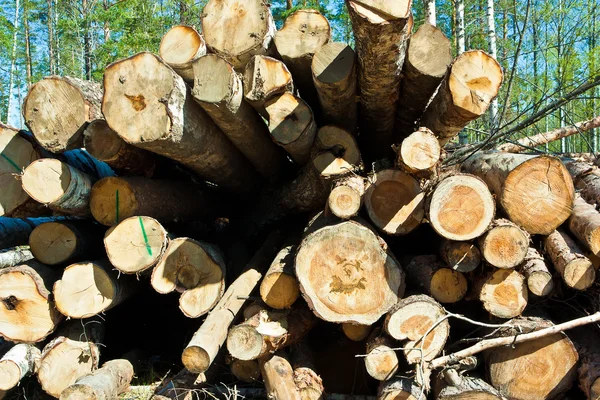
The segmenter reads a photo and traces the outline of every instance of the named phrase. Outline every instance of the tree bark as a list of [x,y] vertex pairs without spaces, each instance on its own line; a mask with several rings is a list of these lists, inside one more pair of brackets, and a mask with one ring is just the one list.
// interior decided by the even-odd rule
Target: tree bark
[[495,196],[497,204],[506,214],[510,220],[531,234],[537,234],[548,235],[564,222],[570,216],[573,209],[574,189],[572,180],[563,164],[557,159],[553,157],[500,153],[484,153],[475,155],[462,164],[462,170],[476,175],[483,179]]
[[543,297],[548,295],[552,292],[554,285],[550,271],[542,255],[534,248],[530,247],[522,264],[517,269],[520,273],[524,275],[527,280],[527,285],[530,292],[537,296]]
[[479,298],[486,310],[491,314],[500,318],[513,318],[520,315],[528,304],[528,295],[527,286],[525,282],[525,277],[517,271],[508,269],[497,269],[480,278],[484,282],[481,286],[477,282],[473,285],[476,287],[475,292],[480,286]]
[[479,248],[484,259],[488,263],[497,268],[506,269],[514,268],[523,262],[527,254],[529,246],[530,238],[529,234],[507,219],[496,219],[492,223],[489,229],[481,236],[478,239]]
[[391,379],[383,382],[379,385],[377,400],[388,400],[405,399],[410,400],[422,398],[425,391],[412,379],[399,377],[395,377]]
[[200,176],[226,189],[237,192],[251,191],[257,181],[257,175],[250,164],[192,98],[182,78],[156,56],[150,53],[140,53],[129,58],[115,62],[106,68],[104,78],[105,93],[102,105],[102,110],[110,127],[128,143],[178,161]]
[[324,124],[332,124],[341,127],[356,135],[357,126],[357,87],[356,56],[353,49],[348,44],[337,42],[330,42],[318,49],[314,55],[311,66],[313,82],[318,96],[322,119]]
[[17,61],[17,37],[19,30],[19,22],[20,0],[15,0],[15,8],[13,22],[12,55],[11,53],[9,76],[9,84],[7,100],[7,117],[6,119],[8,122],[10,114],[12,111],[12,106],[13,88],[15,80],[15,69]]
[[465,23],[464,0],[456,0],[454,4],[455,6],[455,20],[456,42],[456,47],[458,55],[462,54],[466,51],[465,40]]
[[495,59],[484,52],[479,50],[465,52],[455,59],[443,80],[438,90],[425,111],[420,121],[420,125],[429,128],[439,138],[441,145],[445,144],[455,137],[467,124],[483,115],[487,110],[491,102],[497,95],[504,76],[501,67]]
[[26,124],[42,147],[52,153],[61,153],[67,150],[83,147],[83,132],[88,123],[96,119],[102,119],[101,104],[103,92],[99,84],[91,81],[86,81],[71,77],[50,76],[43,79],[31,87],[22,107],[24,120]]
[[121,176],[134,175],[139,175],[150,177],[153,175],[156,166],[153,154],[145,150],[138,148],[127,143],[114,131],[109,127],[105,120],[93,120],[87,127],[84,132],[84,146],[89,153],[95,158],[106,163]]
[[110,263],[118,270],[126,274],[138,274],[149,270],[155,266],[163,256],[167,248],[168,242],[167,232],[159,222],[151,217],[140,216],[138,217],[130,217],[124,220],[107,231],[104,240],[104,247]]
[[440,256],[445,263],[454,270],[465,273],[475,270],[481,263],[481,252],[475,244],[468,242],[461,242],[444,239],[440,247]]
[[435,0],[424,0],[425,17],[425,21],[426,23],[435,27],[436,25],[436,7]]
[[233,358],[228,362],[232,374],[239,380],[246,383],[255,383],[259,381],[261,377],[259,362],[256,360],[248,360],[248,361],[233,359]]
[[0,326],[0,335],[5,339],[15,342],[34,343],[42,341],[54,330],[63,317],[55,308],[54,301],[50,295],[52,284],[59,278],[59,273],[47,267],[32,260],[22,265],[0,269],[0,318],[3,322]]
[[503,400],[504,398],[496,389],[481,379],[471,377],[463,375],[459,375],[456,371],[451,369],[441,373],[441,381],[435,391],[437,393],[435,398],[441,400],[457,400],[466,398],[491,400],[494,399]]
[[544,240],[544,246],[547,254],[555,268],[559,273],[564,281],[569,287],[580,290],[586,290],[595,282],[596,272],[592,262],[588,259],[575,241],[569,237],[567,233],[561,230],[557,230],[548,235]]
[[192,94],[194,98],[263,177],[272,182],[276,181],[283,171],[287,161],[283,152],[274,144],[269,135],[269,130],[261,118],[244,99],[242,80],[235,71],[232,65],[217,55],[205,55],[192,63],[195,79]]
[[179,25],[171,28],[162,38],[159,49],[159,56],[172,68],[189,84],[193,84],[194,80],[194,72],[192,67],[192,63],[207,53],[206,45],[204,39],[193,26]]
[[365,365],[368,374],[373,378],[379,381],[385,381],[391,378],[395,374],[398,369],[399,363],[397,355],[393,348],[396,347],[393,340],[381,333],[380,330],[376,330],[371,336],[366,346],[366,357],[364,357]]
[[129,389],[129,385],[134,375],[134,369],[132,365],[129,361],[122,359],[115,359],[107,362],[98,370],[77,379],[75,383],[66,388],[60,395],[60,400],[75,400],[85,398],[97,400],[104,400],[117,399],[119,395]]
[[184,350],[182,356],[182,363],[190,372],[199,373],[207,371],[226,340],[229,327],[244,304],[246,299],[256,287],[262,276],[262,271],[274,257],[280,246],[280,237],[278,233],[272,233],[267,239],[241,274],[232,282],[221,299],[196,332]]
[[29,375],[33,375],[35,371],[37,363],[41,356],[40,350],[34,346],[29,344],[17,344],[10,349],[0,360],[0,391],[7,391],[17,386],[24,377]]
[[274,58],[266,56],[254,56],[248,63],[245,68],[243,79],[244,98],[264,118],[268,120],[269,116],[265,108],[266,102],[285,93],[293,93],[295,88],[291,73],[286,65],[282,62]]
[[578,348],[580,363],[578,370],[578,375],[579,387],[584,393],[588,399],[594,399],[600,397],[600,355],[594,343],[593,345]]
[[480,236],[488,229],[495,215],[495,206],[494,199],[484,181],[475,176],[466,174],[456,174],[441,180],[434,189],[428,200],[428,218],[433,229],[441,236],[450,240],[462,241],[471,240]]
[[163,221],[183,220],[206,217],[218,209],[218,204],[215,196],[207,192],[203,192],[186,182],[167,180],[152,180],[142,177],[128,177],[112,178],[108,177],[98,181],[91,190],[90,201],[91,212],[95,219],[102,224],[109,226],[117,224],[121,221],[132,216],[148,216]]
[[286,246],[280,250],[271,264],[268,270],[265,274],[260,286],[260,295],[265,304],[274,309],[286,309],[291,307],[296,301],[300,295],[298,280],[296,278],[294,268],[294,257],[297,249],[296,246]]
[[396,164],[407,172],[421,178],[429,178],[434,173],[441,157],[441,147],[438,140],[432,132],[426,128],[419,128],[418,130],[410,134],[402,140],[400,146],[395,148],[397,155]]
[[317,374],[314,362],[314,357],[313,353],[306,342],[301,342],[294,347],[291,353],[291,361],[294,372],[294,381],[299,392],[301,400],[325,400],[325,392],[322,378]]
[[575,198],[573,205],[573,211],[568,222],[570,232],[595,255],[600,255],[600,214],[595,208],[595,207],[585,202],[578,194]]
[[600,203],[600,170],[596,167],[586,162],[570,160],[569,161],[565,160],[565,165],[571,176],[574,182],[576,189],[579,189],[579,193],[583,199],[584,199],[589,203],[596,206]]
[[281,29],[277,31],[274,37],[274,42],[277,52],[292,74],[295,86],[303,99],[310,107],[318,120],[320,120],[320,113],[319,100],[312,77],[311,66],[314,55],[321,47],[328,43],[331,37],[331,29],[328,21],[319,11],[311,9],[303,9],[290,14],[286,19]]
[[292,366],[285,358],[280,355],[276,354],[275,355],[266,357],[260,360],[261,372],[265,385],[268,398],[274,400],[301,400],[300,394],[295,384]]
[[29,4],[26,2],[23,6],[23,19],[25,39],[25,47],[26,69],[26,79],[27,87],[31,86],[32,82],[32,68],[31,45],[31,35],[29,27]]
[[53,0],[47,0],[48,15],[47,21],[48,43],[48,57],[49,73],[52,75],[57,73],[55,60],[54,53],[54,46],[53,21],[53,8]]
[[188,318],[197,318],[207,313],[216,305],[223,295],[225,288],[225,282],[226,266],[223,255],[219,248],[211,244],[194,240],[189,238],[178,238],[171,241],[164,254],[152,272],[151,283],[156,291],[163,294],[169,293],[175,290],[182,292],[179,303],[179,307]]
[[436,256],[433,255],[429,256],[415,256],[405,267],[408,281],[415,287],[419,287],[426,293],[441,303],[454,303],[459,301],[466,295],[468,283],[463,273],[453,270],[438,260]]
[[[420,118],[426,108],[429,101],[447,72],[448,66],[452,63],[451,44],[441,30],[435,27],[435,22],[431,24],[423,24],[410,38],[403,68],[395,130],[395,141],[400,141],[415,131],[416,123]],[[430,0],[426,4],[436,3]],[[433,18],[435,19],[435,7]]]
[[360,176],[357,175],[342,179],[335,183],[333,188],[330,193],[328,198],[327,205],[329,211],[339,218],[344,219],[349,219],[357,215],[362,207],[365,190],[365,180]]
[[[332,322],[368,325],[373,324],[395,304],[404,291],[404,278],[402,269],[381,239],[369,229],[354,221],[346,221],[321,228],[305,237],[300,246],[296,256],[296,272],[302,294],[311,308],[319,318]],[[326,248],[327,252],[321,252]]]
[[0,251],[0,269],[5,268],[17,266],[26,263],[34,258],[28,246],[18,246],[10,248]]
[[365,207],[371,220],[377,228],[390,235],[406,235],[419,226],[424,218],[425,210],[425,193],[422,189],[419,181],[403,171],[392,169],[385,169],[375,173],[368,186],[364,197]]
[[378,4],[367,4],[363,1],[347,0],[347,7],[352,24],[359,63],[358,76],[360,91],[360,114],[359,127],[364,137],[365,145],[364,150],[371,158],[389,154],[393,138],[394,122],[397,110],[401,75],[407,41],[413,25],[410,10],[411,1],[393,2],[375,2]]

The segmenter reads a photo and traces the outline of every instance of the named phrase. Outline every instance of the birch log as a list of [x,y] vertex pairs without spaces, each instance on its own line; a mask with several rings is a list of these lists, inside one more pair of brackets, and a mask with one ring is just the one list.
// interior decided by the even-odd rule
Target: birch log
[[29,344],[17,344],[10,349],[0,360],[0,391],[6,391],[16,387],[24,376],[33,375],[36,369],[36,365],[39,361],[41,354],[40,350],[34,346]]

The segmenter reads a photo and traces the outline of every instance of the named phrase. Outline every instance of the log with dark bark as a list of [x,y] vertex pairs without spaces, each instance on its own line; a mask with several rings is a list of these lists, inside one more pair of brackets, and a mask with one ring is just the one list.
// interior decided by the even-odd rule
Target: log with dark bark
[[568,221],[569,231],[595,255],[600,255],[600,214],[595,207],[586,202],[578,194],[575,198],[573,205],[573,211]]
[[0,269],[0,323],[0,334],[4,339],[16,342],[34,343],[42,341],[54,330],[63,317],[56,309],[50,291],[54,282],[59,278],[60,273],[32,260],[22,265]]
[[440,255],[442,259],[448,266],[457,271],[464,273],[474,271],[481,263],[481,255],[480,251],[475,244],[468,242],[451,241],[451,240],[444,239],[441,244],[440,249]]
[[458,400],[462,399],[491,400],[503,400],[504,398],[495,388],[481,379],[459,374],[456,370],[450,369],[440,373],[439,380],[435,386],[434,391],[438,400]]
[[153,175],[156,166],[153,154],[145,150],[138,148],[127,143],[114,131],[109,127],[105,120],[94,120],[88,125],[84,132],[84,145],[86,149],[92,156],[101,161],[104,161],[120,175],[142,175],[148,177]]
[[215,211],[217,206],[216,197],[207,191],[201,191],[198,187],[187,182],[167,180],[152,180],[142,177],[109,177],[98,181],[91,190],[90,201],[91,214],[100,223],[109,226],[115,225],[127,218],[134,216],[149,216],[164,222],[170,222],[179,220],[194,219],[205,217]]
[[441,148],[438,140],[432,132],[426,128],[420,128],[416,131],[407,135],[402,141],[399,147],[395,148],[397,155],[396,163],[401,168],[414,175],[424,178],[428,178],[435,172],[435,168],[440,160],[441,154]]
[[213,308],[222,297],[225,289],[225,281],[226,267],[223,255],[219,248],[211,244],[194,240],[189,238],[178,238],[170,241],[164,254],[152,272],[151,283],[153,287],[157,292],[165,294],[176,290],[182,293],[179,303],[180,310],[188,317],[196,318],[205,314]]
[[394,378],[381,383],[378,389],[378,393],[377,400],[396,400],[400,399],[409,400],[417,400],[422,399],[425,392],[413,379],[398,377],[392,377]]
[[23,104],[22,110],[25,123],[35,137],[37,142],[45,149],[53,153],[58,153],[68,150],[82,147],[83,141],[83,132],[89,122],[103,117],[100,108],[103,94],[101,86],[97,82],[85,81],[71,77],[65,77],[49,76],[31,86]]
[[521,315],[528,303],[528,293],[525,278],[522,274],[514,270],[506,269],[497,269],[480,277],[478,282],[474,284],[475,288],[474,290],[479,293],[479,300],[483,303],[483,307],[491,314],[500,318],[513,318]]
[[239,380],[243,382],[250,383],[254,383],[260,380],[261,376],[260,368],[258,360],[239,360],[231,358],[228,362],[232,374]]
[[292,76],[287,66],[281,61],[271,57],[265,56],[254,56],[246,65],[243,77],[243,87],[245,100],[252,105],[259,114],[268,119],[268,114],[264,107],[266,102],[285,93],[293,93],[295,88]]
[[280,250],[265,274],[260,286],[260,295],[265,304],[274,309],[286,309],[291,307],[296,301],[300,295],[298,281],[296,278],[294,268],[294,259],[296,251],[296,246],[287,246]]
[[335,183],[333,188],[329,194],[327,205],[329,211],[339,218],[344,219],[349,219],[357,215],[362,207],[365,188],[365,182],[364,178],[358,175],[354,175],[340,180]]
[[345,221],[318,229],[304,238],[296,255],[296,272],[302,294],[315,314],[322,319],[332,322],[369,325],[374,323],[394,305],[404,292],[404,276],[400,266],[381,239],[368,228],[354,221]]
[[332,124],[344,128],[355,135],[357,127],[357,105],[356,101],[357,87],[356,56],[353,49],[347,43],[333,42],[324,45],[314,53],[311,68],[314,85],[318,96],[322,119],[325,124]]
[[410,364],[414,364],[426,360],[430,361],[440,354],[444,347],[450,331],[450,326],[447,320],[442,320],[446,313],[442,306],[432,298],[425,295],[413,295],[399,301],[387,315],[385,321],[385,330],[394,339],[405,342],[402,345],[405,357]]
[[210,118],[193,99],[183,79],[159,58],[153,54],[144,52],[114,63],[106,68],[104,78],[104,92],[102,111],[108,124],[125,141],[136,146],[176,160],[203,178],[229,190],[240,192],[252,190],[258,176],[251,165],[226,137]]
[[600,398],[600,354],[595,343],[587,346],[581,346],[578,349],[580,364],[578,370],[578,376],[579,386],[588,399],[596,399]]
[[574,191],[573,182],[567,170],[559,160],[553,157],[502,153],[481,153],[473,156],[462,164],[463,171],[476,175],[483,179],[490,189],[495,195],[498,206],[504,211],[511,221],[532,234],[548,235],[564,222],[571,215],[573,208]]
[[261,373],[263,377],[268,398],[274,400],[301,400],[300,394],[295,384],[294,379],[293,369],[288,360],[278,353],[268,356],[260,360]]
[[428,103],[446,73],[448,67],[452,61],[451,44],[440,28],[425,23],[410,37],[403,66],[402,76],[395,129],[395,137],[397,141],[409,135],[414,131],[416,123],[420,118]]
[[431,225],[438,234],[446,239],[460,241],[470,240],[479,237],[487,230],[495,214],[495,205],[493,197],[485,183],[480,179],[472,175],[464,174],[456,174],[443,179],[436,186],[429,199],[428,216]]
[[585,256],[577,243],[565,232],[561,230],[557,230],[548,235],[544,240],[544,245],[547,255],[567,286],[580,290],[585,290],[591,286],[595,281],[596,271],[591,261]]
[[219,56],[211,54],[201,57],[192,64],[195,78],[192,94],[196,100],[232,142],[252,164],[261,175],[270,181],[276,181],[283,171],[286,162],[284,152],[276,146],[270,138],[268,129],[265,123],[257,113],[244,99],[242,80],[230,64]]
[[523,230],[509,220],[503,219],[495,219],[492,223],[489,229],[478,240],[479,248],[485,261],[495,267],[500,268],[513,268],[522,263],[526,256],[529,245],[530,238],[527,232]]
[[371,336],[366,345],[366,355],[364,358],[365,366],[368,374],[373,378],[379,381],[385,381],[393,377],[398,369],[399,365],[398,357],[394,349],[396,347],[394,341],[379,330],[376,330]]
[[596,206],[600,203],[600,171],[597,166],[592,165],[586,162],[570,160],[564,160],[565,165],[572,177],[576,188],[579,189],[579,193],[583,199],[584,199],[589,203]]
[[543,257],[536,248],[530,247],[528,250],[523,263],[516,269],[527,279],[527,285],[531,293],[537,296],[547,296],[553,291],[554,285],[551,273]]
[[405,266],[408,281],[415,287],[419,287],[427,294],[431,296],[436,300],[442,303],[454,303],[459,301],[466,295],[468,284],[464,274],[450,268],[442,262],[438,260],[437,256],[431,255],[425,256],[416,256]]
[[29,375],[33,375],[36,369],[36,366],[41,356],[40,350],[36,347],[30,344],[17,344],[11,348],[8,352],[4,354],[0,360],[0,391],[6,391],[16,387],[23,378]]
[[129,385],[134,375],[134,369],[132,365],[128,360],[122,359],[117,359],[106,362],[100,369],[79,378],[71,385],[61,392],[60,397],[61,400],[77,400],[81,399],[100,400],[104,400],[117,399],[119,395],[129,389]]
[[64,271],[61,278],[54,283],[53,294],[57,309],[64,315],[73,318],[87,318],[115,307],[133,295],[137,289],[135,279],[127,276],[118,276],[108,261],[103,261],[86,262],[71,264]]
[[210,0],[204,8],[202,18],[202,30],[207,46],[210,51],[223,57],[237,69],[241,71],[251,58],[255,55],[269,55],[272,51],[273,38],[276,29],[268,3],[261,0]]
[[371,220],[377,228],[388,234],[395,235],[404,235],[409,233],[420,225],[425,215],[425,194],[418,180],[403,171],[392,169],[385,169],[375,173],[370,181],[365,194],[365,207]]
[[429,128],[439,139],[442,146],[454,138],[467,124],[483,115],[487,110],[492,101],[498,94],[503,78],[502,68],[496,60],[485,52],[478,50],[473,50],[462,53],[454,60],[435,95],[428,106],[420,120],[420,125]]
[[194,80],[194,72],[192,66],[193,62],[205,55],[207,51],[205,42],[203,38],[193,26],[182,25],[178,25],[171,28],[163,37],[160,44],[159,51],[160,57],[184,79],[188,84],[192,84]]
[[295,86],[303,99],[311,108],[319,121],[319,101],[312,77],[311,66],[314,54],[331,39],[331,29],[328,21],[319,11],[312,9],[301,9],[289,15],[286,19],[281,29],[275,34],[274,41],[277,52],[292,74]]
[[407,41],[412,28],[411,1],[385,1],[369,2],[365,5],[363,1],[348,0],[346,4],[353,28],[359,65],[358,72],[358,81],[360,89],[360,114],[359,127],[364,139],[364,150],[370,158],[388,155],[391,149],[400,88],[400,82]]
[[291,363],[294,370],[294,381],[299,392],[301,400],[325,400],[325,394],[323,381],[316,371],[314,360],[314,355],[307,343],[302,342],[294,346],[291,353]]

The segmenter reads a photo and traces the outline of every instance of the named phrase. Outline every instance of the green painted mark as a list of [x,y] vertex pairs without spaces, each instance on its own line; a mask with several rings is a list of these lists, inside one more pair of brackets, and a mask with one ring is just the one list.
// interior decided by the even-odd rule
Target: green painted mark
[[17,164],[7,156],[5,154],[1,154],[3,158],[13,166],[17,171],[17,172],[21,172],[21,170]]
[[120,191],[116,190],[116,214],[115,223],[118,224],[119,222],[119,192]]
[[143,223],[142,219],[143,218],[139,217],[139,220],[143,236],[144,237],[145,245],[149,255],[152,256],[152,250],[150,245],[148,239]]

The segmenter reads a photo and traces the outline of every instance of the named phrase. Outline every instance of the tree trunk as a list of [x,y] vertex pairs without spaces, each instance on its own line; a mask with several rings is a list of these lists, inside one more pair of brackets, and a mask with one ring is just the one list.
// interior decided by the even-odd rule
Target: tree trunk
[[248,297],[256,287],[262,276],[262,272],[274,257],[280,247],[280,238],[278,233],[273,233],[267,239],[241,274],[230,285],[223,296],[194,335],[184,350],[182,356],[182,363],[190,372],[199,373],[207,371],[226,340],[229,327],[240,310]]
[[[576,376],[576,366],[578,359],[578,354],[573,344],[564,333],[557,333],[535,340],[516,344],[512,346],[497,347],[488,351],[485,355],[489,382],[504,396],[508,398],[523,400],[563,398],[563,393],[570,388]],[[536,318],[525,319],[521,318],[510,322],[516,326],[520,325],[521,329],[511,329],[511,334],[515,335],[524,332],[529,332],[550,326],[551,322]],[[533,365],[544,366],[542,369],[532,368]]]
[[429,178],[435,171],[441,157],[441,147],[438,140],[432,132],[426,128],[420,128],[402,140],[400,146],[395,148],[397,155],[396,164],[407,172],[421,178]]
[[10,118],[10,115],[12,111],[12,105],[13,89],[15,78],[15,69],[17,61],[17,37],[19,29],[19,21],[20,0],[15,0],[15,7],[13,23],[12,55],[11,56],[9,75],[9,84],[7,100],[7,122]]
[[294,268],[294,258],[296,251],[296,246],[287,246],[280,250],[265,274],[260,286],[260,295],[265,304],[274,309],[286,309],[291,307],[296,301],[300,295],[298,281],[296,278]]
[[84,132],[84,147],[93,157],[101,161],[105,162],[121,176],[134,175],[142,175],[147,177],[151,177],[156,169],[155,160],[153,154],[145,150],[138,148],[127,143],[114,131],[109,127],[105,120],[95,120],[88,125]]
[[259,381],[261,377],[259,362],[256,360],[243,360],[231,359],[229,362],[229,366],[232,374],[239,380],[246,383],[255,383]]
[[102,119],[101,105],[103,90],[97,82],[85,81],[76,78],[51,76],[45,78],[33,85],[23,103],[23,116],[26,124],[42,147],[52,153],[60,153],[68,150],[83,147],[83,132],[88,123],[96,119]]
[[156,56],[149,53],[140,53],[127,59],[118,61],[108,66],[105,72],[104,83],[105,91],[102,110],[110,127],[114,130],[127,142],[141,148],[146,149],[178,161],[200,176],[226,189],[238,192],[245,192],[253,189],[258,178],[250,164],[192,98],[182,78]]
[[463,375],[459,375],[455,370],[450,369],[441,373],[442,377],[439,386],[435,391],[437,393],[435,398],[439,400],[481,399],[492,400],[494,399],[503,400],[504,398],[496,389],[481,379],[471,377]]
[[356,342],[361,342],[369,337],[371,333],[372,329],[372,325],[360,325],[347,323],[343,323],[342,328],[344,335],[349,339]]
[[314,355],[307,343],[302,342],[295,346],[291,353],[291,359],[294,372],[294,381],[299,392],[301,400],[325,400],[323,381],[316,371],[314,363]]
[[364,357],[365,366],[368,374],[373,378],[379,381],[385,381],[393,377],[398,369],[399,362],[396,352],[392,349],[396,346],[393,340],[381,333],[380,330],[376,330],[371,336],[366,346],[366,357]]
[[357,93],[356,56],[353,49],[348,44],[337,42],[331,42],[318,49],[314,55],[311,67],[313,82],[318,96],[322,119],[324,124],[332,124],[343,128],[356,135],[357,125],[357,108],[356,99]]
[[[420,118],[426,108],[429,101],[447,72],[448,66],[452,63],[451,44],[440,29],[436,28],[435,21],[432,25],[426,24],[422,25],[410,38],[403,68],[395,130],[395,142],[399,141],[411,134],[416,129],[416,123]],[[428,0],[427,3],[436,3],[432,0]]]
[[251,58],[255,55],[268,55],[273,51],[272,44],[276,29],[268,3],[261,0],[209,0],[203,10],[202,31],[205,36],[206,44],[211,52],[222,56],[238,70],[242,70]]
[[529,234],[507,219],[496,219],[492,223],[488,231],[478,238],[479,249],[485,261],[495,267],[505,269],[514,268],[523,262],[527,254],[530,240]]
[[276,400],[301,400],[300,394],[295,384],[292,366],[285,358],[280,355],[276,354],[275,355],[266,357],[260,360],[261,372],[269,399]]
[[425,195],[418,180],[402,171],[393,169],[385,169],[375,173],[370,182],[365,194],[365,207],[372,222],[385,233],[393,235],[404,235],[409,233],[419,226],[424,218],[425,210]]
[[595,255],[600,255],[600,214],[595,208],[595,207],[585,202],[578,194],[575,198],[573,205],[573,211],[569,219],[569,231]]
[[96,261],[71,264],[64,271],[61,278],[54,283],[53,293],[57,308],[63,315],[73,318],[87,318],[115,307],[133,295],[137,288],[133,277],[120,276],[113,270],[111,265],[105,261]]
[[6,268],[0,270],[0,318],[3,322],[0,326],[0,335],[5,339],[15,342],[34,343],[42,341],[54,330],[63,317],[55,308],[54,302],[50,295],[50,290],[53,284],[59,276],[58,271],[51,270],[47,267],[32,260],[22,265]]
[[360,91],[360,114],[359,127],[367,146],[363,150],[372,158],[388,155],[393,138],[394,121],[397,109],[401,75],[407,40],[413,26],[410,10],[410,1],[378,3],[351,0],[347,0],[347,7],[353,27],[359,64],[358,75]]
[[[524,276],[515,270],[505,269],[498,269],[482,277],[483,284],[479,293],[479,298],[486,310],[491,314],[500,318],[513,318],[520,315],[528,304],[528,294]],[[476,282],[474,286],[479,286]]]
[[29,237],[29,246],[34,257],[40,262],[46,265],[57,265],[72,262],[77,259],[90,258],[101,255],[101,247],[99,244],[104,234],[105,230],[103,226],[85,221],[61,221],[57,222],[48,222],[37,226],[31,233]]
[[32,162],[25,170],[21,178],[23,188],[31,198],[57,212],[80,217],[90,217],[90,192],[95,179],[73,167],[56,159],[43,158]]
[[428,212],[428,218],[432,227],[438,234],[446,239],[460,241],[471,240],[480,236],[488,229],[494,217],[495,207],[494,198],[485,182],[473,175],[461,174],[456,174],[443,179],[435,188],[429,199]]
[[28,261],[33,260],[34,257],[30,250],[28,246],[18,246],[10,248],[0,251],[0,269],[5,268],[12,267],[27,263]]
[[273,142],[270,138],[267,127],[261,118],[243,98],[243,89],[242,80],[234,70],[233,66],[220,57],[212,54],[204,56],[193,62],[193,71],[195,78],[192,94],[196,100],[232,142],[246,157],[263,177],[272,182],[276,181],[284,170],[287,161],[283,152]]
[[410,400],[423,398],[423,394],[426,393],[413,379],[399,377],[395,377],[391,379],[383,382],[379,385],[377,400],[390,400],[405,399]]
[[54,20],[53,15],[57,13],[53,12],[53,0],[47,0],[47,6],[48,10],[47,19],[48,46],[48,57],[49,73],[52,75],[56,74],[57,72],[54,53],[54,46],[53,21]]
[[540,297],[549,295],[553,291],[554,285],[551,273],[542,255],[534,248],[530,247],[522,264],[518,267],[518,271],[526,277],[529,290],[533,294]]
[[274,41],[277,52],[292,74],[295,86],[303,99],[310,107],[318,120],[320,120],[320,113],[319,100],[312,77],[311,66],[314,54],[331,39],[331,29],[328,21],[319,11],[311,9],[303,9],[295,12],[287,17],[282,28],[275,33]]
[[293,7],[293,3],[292,0],[286,0],[286,9],[289,10]]
[[88,399],[103,400],[117,399],[119,395],[129,389],[129,385],[134,375],[134,369],[132,365],[129,361],[122,359],[115,359],[107,362],[98,370],[77,379],[75,383],[66,388],[60,395],[60,400],[74,400],[86,398]]
[[182,292],[179,303],[182,311],[188,318],[197,318],[209,312],[222,297],[225,289],[225,282],[226,266],[222,252],[214,245],[187,238],[178,238],[170,241],[165,253],[152,272],[151,284],[156,291],[163,294],[169,293],[175,290]]
[[0,390],[5,391],[9,390],[17,386],[21,380],[26,376],[35,374],[36,365],[41,356],[40,350],[34,346],[29,344],[17,344],[10,349],[0,360]]
[[424,0],[425,17],[425,21],[426,23],[435,27],[436,25],[436,7],[435,0]]
[[428,128],[437,135],[442,146],[455,137],[467,124],[483,115],[487,110],[492,100],[496,97],[503,79],[502,68],[495,59],[479,49],[463,53],[455,59],[442,81],[438,90],[425,111],[420,121],[420,125]]
[[305,165],[310,159],[310,155],[317,129],[313,114],[309,106],[301,99],[289,93],[285,93],[280,96],[273,98],[265,103],[265,109],[268,115],[269,130],[272,138],[275,143],[283,148],[298,165]]
[[305,304],[299,304],[288,311],[272,311],[262,310],[248,319],[243,323],[230,329],[227,338],[227,350],[235,358],[242,360],[251,360],[260,358],[298,342],[312,329],[316,322],[316,318]]
[[255,56],[250,60],[246,66],[243,77],[243,83],[244,97],[247,102],[251,104],[258,113],[268,120],[269,116],[265,108],[266,102],[285,93],[293,93],[295,88],[292,75],[284,63],[274,58],[265,56]]
[[417,256],[412,259],[405,268],[408,281],[415,287],[419,287],[427,294],[442,303],[454,303],[459,301],[466,295],[468,283],[463,273],[453,270],[438,260],[436,256],[432,255],[430,256]]
[[573,182],[567,170],[559,160],[553,157],[500,153],[486,153],[473,156],[462,164],[462,170],[474,174],[482,178],[496,197],[497,204],[506,213],[510,220],[531,234],[537,234],[548,235],[564,222],[571,215],[574,196]]
[[597,399],[600,395],[600,354],[595,343],[583,348],[579,348],[580,366],[579,364],[578,373],[579,387],[585,394],[587,399]]
[[445,263],[454,270],[464,273],[470,272],[476,269],[481,263],[481,252],[475,244],[468,242],[461,242],[444,239],[440,247],[440,256]]
[[195,219],[212,214],[219,207],[215,196],[207,192],[203,192],[186,182],[167,180],[152,180],[142,177],[127,177],[113,178],[109,177],[98,181],[91,190],[90,201],[91,213],[98,222],[108,226],[114,225],[131,216],[149,216],[164,221]]
[[438,323],[446,314],[442,306],[432,298],[425,295],[413,295],[399,301],[387,315],[384,326],[387,333],[395,339],[403,342],[404,354],[409,364],[417,364],[423,360],[430,361],[442,352],[449,334],[450,326],[447,320]]
[[163,256],[168,244],[168,239],[167,232],[158,221],[150,217],[141,216],[137,217],[130,217],[124,220],[107,231],[104,240],[104,246],[110,263],[118,270],[126,274],[138,274],[148,270],[155,266]]
[[160,44],[159,52],[159,56],[172,68],[189,84],[194,84],[194,72],[192,67],[192,63],[207,53],[206,45],[204,39],[193,26],[179,25],[170,29],[163,37]]
[[32,83],[32,67],[31,46],[31,42],[29,26],[29,6],[27,2],[23,6],[23,19],[25,39],[25,47],[26,69],[26,81],[28,89]]
[[579,290],[587,290],[595,281],[596,272],[592,263],[583,253],[576,242],[565,232],[561,230],[557,230],[548,235],[544,240],[544,246],[547,254],[555,268],[559,273],[566,284],[570,287]]
[[65,389],[76,382],[76,380],[98,369],[100,352],[98,346],[93,342],[73,340],[63,336],[59,336],[46,345],[43,350],[37,373],[38,380],[43,390],[53,397],[58,398]]
[[458,55],[462,54],[466,51],[465,40],[465,23],[464,0],[457,0],[454,2],[455,8],[456,24],[455,28],[456,32],[456,47]]
[[596,206],[600,203],[600,169],[586,162],[578,161],[565,161],[565,165],[572,177],[576,188],[579,189],[579,193],[583,199],[584,199],[589,203]]
[[[494,0],[487,0],[486,12],[487,20],[488,39],[489,55],[495,59],[497,58],[496,38],[495,19],[494,4]],[[498,107],[498,102],[496,97],[491,101],[490,108],[490,132],[494,132],[496,126],[498,125],[499,121],[497,121]]]
[[358,214],[362,206],[365,189],[365,182],[364,178],[358,175],[355,175],[338,181],[334,185],[334,187],[331,191],[328,198],[327,205],[329,211],[339,218],[344,219],[350,219]]
[[[384,244],[382,249],[383,240],[377,236],[374,232],[354,221],[345,221],[319,229],[305,237],[300,246],[296,256],[296,272],[300,285],[301,292],[311,308],[319,318],[332,322],[371,325],[390,309],[404,292],[404,276],[400,266]],[[328,252],[321,252],[326,248]]]

